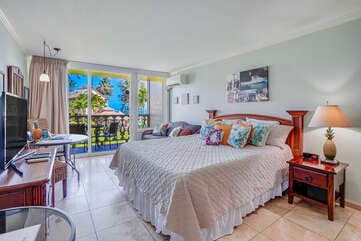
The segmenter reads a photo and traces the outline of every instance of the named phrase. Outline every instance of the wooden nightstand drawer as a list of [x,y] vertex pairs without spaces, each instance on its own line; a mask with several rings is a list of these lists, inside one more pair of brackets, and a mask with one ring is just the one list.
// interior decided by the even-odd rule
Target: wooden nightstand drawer
[[294,167],[294,178],[299,181],[312,185],[323,188],[327,188],[327,175],[322,173],[320,173],[305,169],[302,168]]

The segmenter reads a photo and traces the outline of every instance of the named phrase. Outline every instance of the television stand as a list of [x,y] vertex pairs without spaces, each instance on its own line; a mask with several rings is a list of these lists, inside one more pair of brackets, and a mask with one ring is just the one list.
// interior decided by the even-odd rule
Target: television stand
[[23,206],[46,206],[52,204],[53,194],[53,190],[51,186],[53,178],[54,169],[54,165],[56,157],[56,147],[52,148],[43,148],[26,150],[22,153],[27,152],[35,151],[38,153],[50,153],[49,161],[28,164],[25,158],[19,159],[15,162],[11,163],[23,172],[23,177],[15,173],[15,169],[9,166],[9,168],[5,170],[0,170],[0,209]]
[[9,168],[11,169],[20,176],[22,177],[23,176],[23,172],[19,170],[13,162],[11,162],[8,167]]

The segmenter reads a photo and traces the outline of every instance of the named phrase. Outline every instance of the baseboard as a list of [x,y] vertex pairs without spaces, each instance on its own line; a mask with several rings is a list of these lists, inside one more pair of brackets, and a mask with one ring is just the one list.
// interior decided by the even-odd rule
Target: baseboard
[[361,203],[353,202],[355,201],[346,200],[345,205],[346,203],[346,206],[357,210],[361,211]]

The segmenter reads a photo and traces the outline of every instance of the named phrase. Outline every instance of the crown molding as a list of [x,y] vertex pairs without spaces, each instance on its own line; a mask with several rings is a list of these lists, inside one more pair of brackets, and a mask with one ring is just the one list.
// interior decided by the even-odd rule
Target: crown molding
[[279,36],[275,36],[267,39],[268,40],[257,42],[259,43],[249,45],[245,47],[235,50],[230,53],[225,54],[217,57],[209,58],[203,60],[199,62],[177,68],[170,71],[171,75],[179,74],[188,70],[210,64],[214,63],[233,57],[244,54],[261,49],[267,47],[294,39],[313,33],[341,25],[348,22],[361,18],[361,9],[355,9],[346,14],[332,18],[327,19],[299,28],[295,31],[291,31],[283,35]]
[[0,21],[4,26],[6,29],[17,43],[22,50],[25,51],[24,45],[20,39],[20,38],[15,29],[6,16],[2,9],[0,7]]

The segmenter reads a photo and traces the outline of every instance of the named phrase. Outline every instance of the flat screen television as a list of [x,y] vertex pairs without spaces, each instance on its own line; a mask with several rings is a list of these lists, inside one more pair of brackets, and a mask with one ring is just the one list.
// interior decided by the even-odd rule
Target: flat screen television
[[11,164],[17,157],[21,151],[25,146],[27,142],[27,121],[28,107],[27,100],[23,98],[4,92],[2,92],[1,95],[0,109],[1,113],[0,126],[0,169],[4,169],[8,168]]

